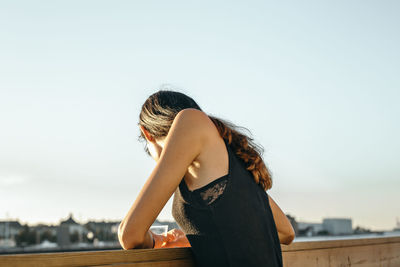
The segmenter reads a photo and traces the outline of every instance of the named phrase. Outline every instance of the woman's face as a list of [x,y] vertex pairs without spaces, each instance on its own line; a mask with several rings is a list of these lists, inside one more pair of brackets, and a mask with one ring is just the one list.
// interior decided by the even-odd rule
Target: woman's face
[[152,158],[156,161],[159,159],[164,145],[164,142],[165,138],[160,139],[156,139],[149,134],[149,133],[144,127],[140,126],[140,129],[145,137],[147,144],[147,151]]
[[155,141],[148,141],[147,139],[147,145],[148,151],[151,157],[156,161],[158,161],[159,157],[160,157],[162,150],[163,147],[157,142]]

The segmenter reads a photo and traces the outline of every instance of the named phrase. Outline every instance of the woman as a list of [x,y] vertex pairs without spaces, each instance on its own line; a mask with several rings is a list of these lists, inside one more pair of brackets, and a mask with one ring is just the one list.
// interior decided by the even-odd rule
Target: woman
[[[157,163],[129,211],[120,224],[118,234],[121,245],[124,249],[172,247],[191,247],[197,266],[282,266],[282,257],[280,244],[290,244],[295,236],[293,229],[288,219],[266,191],[272,187],[271,175],[261,157],[261,149],[253,143],[251,138],[238,131],[234,125],[204,113],[193,99],[182,93],[171,91],[161,90],[150,96],[142,106],[139,124],[142,138],[147,141],[146,150]],[[176,229],[169,231],[166,237],[152,233],[149,229],[172,194],[174,194],[172,214],[182,230]]]

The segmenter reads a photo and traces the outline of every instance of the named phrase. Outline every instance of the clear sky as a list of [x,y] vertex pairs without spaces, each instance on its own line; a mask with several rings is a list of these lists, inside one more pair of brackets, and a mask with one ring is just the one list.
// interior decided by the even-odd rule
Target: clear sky
[[[300,221],[319,222],[326,217],[351,217],[354,225],[377,230],[392,229],[400,212],[400,127],[399,123],[400,71],[400,5],[398,1],[139,1],[9,1],[0,2],[0,219],[15,218],[31,224],[39,222],[57,223],[71,212],[82,222],[91,219],[119,220],[123,218],[155,165],[152,159],[145,154],[142,143],[138,142],[138,116],[142,102],[163,84],[169,84],[193,97],[206,112],[229,120],[250,130],[257,142],[265,148],[264,158],[273,175],[273,188],[268,192],[285,212]],[[160,214],[159,219],[171,219],[172,197]]]

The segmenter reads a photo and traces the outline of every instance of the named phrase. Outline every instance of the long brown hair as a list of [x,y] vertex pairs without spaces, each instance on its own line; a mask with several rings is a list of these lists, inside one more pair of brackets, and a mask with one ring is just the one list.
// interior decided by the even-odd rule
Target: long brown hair
[[[175,117],[181,110],[188,108],[194,108],[202,111],[198,104],[190,97],[182,93],[169,90],[161,90],[149,96],[143,105],[139,117],[139,125],[143,126],[154,138],[158,138],[165,137],[168,133]],[[227,121],[208,115],[216,127],[220,135],[223,139],[227,140],[235,154],[244,162],[246,169],[252,173],[255,181],[259,185],[265,190],[272,188],[272,178],[269,170],[262,159],[263,148],[255,143],[253,139],[242,131],[240,129],[249,131],[246,128],[237,126]],[[144,141],[145,139],[141,131],[139,139]],[[146,145],[145,152],[149,153]]]

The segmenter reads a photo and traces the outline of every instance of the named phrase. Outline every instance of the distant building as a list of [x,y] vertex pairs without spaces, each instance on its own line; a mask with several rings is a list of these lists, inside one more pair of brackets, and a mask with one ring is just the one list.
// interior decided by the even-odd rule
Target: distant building
[[84,225],[92,237],[102,241],[117,241],[118,239],[118,229],[120,222],[121,221],[113,221],[109,222],[103,221],[95,222],[97,221],[89,221]]
[[16,236],[23,230],[23,226],[18,222],[20,221],[13,221],[9,220],[7,221],[0,221],[0,247],[15,247],[16,245]]
[[324,218],[322,223],[307,222],[297,222],[298,232],[298,236],[306,236],[327,235],[338,235],[353,234],[352,223],[352,219],[348,218]]
[[48,225],[44,224],[38,224],[29,228],[33,229],[41,234],[44,232],[48,231],[49,232],[53,235],[56,235],[57,231],[57,226]]
[[348,218],[324,218],[322,224],[324,229],[330,233],[328,234],[335,235],[353,234],[352,223],[352,219]]
[[56,241],[58,227],[44,224],[40,224],[30,227],[31,230],[35,232],[36,238],[36,244],[39,244],[46,240],[52,242]]
[[0,239],[13,239],[16,235],[20,234],[19,233],[23,228],[23,226],[18,222],[20,221],[13,221],[9,220],[11,221],[0,221]]
[[324,228],[322,223],[301,222],[297,222],[297,224],[298,232],[299,236],[314,236],[323,231],[324,231]]
[[67,225],[60,225],[57,229],[57,243],[59,247],[65,247],[70,246],[71,243],[70,239],[69,228]]
[[[83,236],[87,234],[87,229],[82,225],[78,223],[72,218],[72,214],[70,214],[70,217],[66,220],[61,222],[58,228],[57,229],[57,244],[62,247],[64,246],[68,246],[72,243],[74,242],[78,242],[79,243],[83,241]],[[71,238],[72,237],[76,237],[76,240]]]

